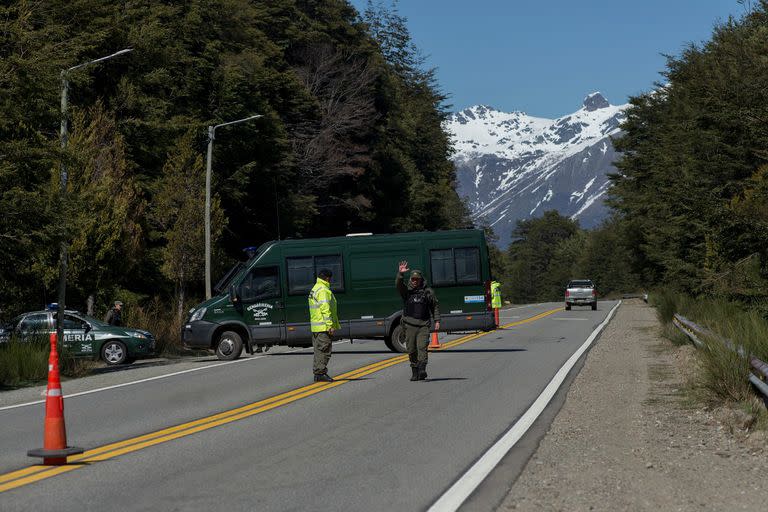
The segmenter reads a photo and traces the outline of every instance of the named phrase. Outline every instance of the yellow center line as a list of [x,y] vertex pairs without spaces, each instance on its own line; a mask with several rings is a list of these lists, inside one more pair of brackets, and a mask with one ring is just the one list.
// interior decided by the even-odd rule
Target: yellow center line
[[[403,362],[408,361],[408,355],[400,355],[372,363],[337,376],[335,382],[325,383],[315,383],[283,393],[240,407],[133,438],[101,446],[87,451],[82,454],[68,457],[68,465],[54,466],[35,465],[0,476],[0,493],[77,469],[92,463],[106,460],[213,428],[253,416],[291,403],[338,386]],[[442,344],[438,351],[457,346],[482,337],[494,331],[488,331],[464,336]],[[557,308],[526,319],[502,325],[502,329],[533,322],[562,310]]]

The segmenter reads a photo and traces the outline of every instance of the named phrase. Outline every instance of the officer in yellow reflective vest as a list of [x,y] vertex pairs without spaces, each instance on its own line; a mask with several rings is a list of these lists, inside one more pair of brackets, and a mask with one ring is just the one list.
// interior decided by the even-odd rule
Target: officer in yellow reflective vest
[[329,269],[323,269],[318,272],[317,282],[309,293],[308,301],[314,354],[313,368],[314,382],[332,382],[333,380],[327,373],[327,365],[332,353],[332,338],[336,330],[340,328],[337,311],[337,305],[335,297],[330,288],[332,273]]
[[500,283],[494,280],[492,281],[490,286],[492,302],[492,307],[494,310],[495,317],[495,321],[498,326],[499,323],[499,310],[502,306],[502,299],[500,287],[501,287]]
[[495,280],[491,282],[492,308],[502,308],[502,302],[501,289],[500,291],[501,284]]

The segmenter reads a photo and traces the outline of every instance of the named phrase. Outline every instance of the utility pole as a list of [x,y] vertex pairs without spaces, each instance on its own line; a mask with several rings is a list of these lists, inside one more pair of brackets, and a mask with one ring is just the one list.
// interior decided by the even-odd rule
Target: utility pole
[[63,209],[66,202],[68,175],[65,152],[68,141],[68,122],[67,118],[69,83],[69,72],[131,52],[133,48],[127,48],[110,55],[86,62],[61,71],[62,88],[61,93],[61,109],[60,142],[62,153],[60,164],[60,191],[59,195],[60,205],[59,211],[62,228],[60,247],[60,270],[58,290],[58,310],[56,327],[58,341],[63,341],[63,318],[65,309],[67,264],[68,252],[68,242],[63,232],[65,216]]
[[260,114],[237,120],[216,125],[212,125],[208,126],[208,140],[206,166],[205,205],[205,277],[206,299],[210,299],[212,295],[211,282],[211,249],[210,216],[212,163],[213,145],[216,129],[221,127],[253,120],[264,116]]

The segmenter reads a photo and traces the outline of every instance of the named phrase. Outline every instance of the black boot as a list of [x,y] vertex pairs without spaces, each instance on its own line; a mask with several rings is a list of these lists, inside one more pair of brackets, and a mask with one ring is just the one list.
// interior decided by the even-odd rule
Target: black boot
[[334,382],[334,379],[330,377],[327,373],[322,373],[324,374],[315,374],[314,377],[314,381],[317,382]]
[[427,377],[426,369],[427,363],[420,363],[417,369],[418,369],[417,380],[425,380]]
[[418,380],[419,368],[416,366],[411,366],[412,372],[412,377],[411,375],[410,381],[416,381]]
[[255,349],[255,353],[262,353],[263,350],[261,345],[257,345],[257,348]]

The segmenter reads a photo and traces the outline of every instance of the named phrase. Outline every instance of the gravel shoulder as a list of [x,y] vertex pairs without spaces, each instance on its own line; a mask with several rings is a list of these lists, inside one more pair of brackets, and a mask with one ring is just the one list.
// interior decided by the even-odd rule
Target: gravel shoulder
[[768,460],[766,432],[750,432],[737,412],[720,410],[712,411],[692,403],[687,397],[686,380],[696,362],[691,347],[677,347],[660,336],[660,325],[652,308],[639,301],[625,301],[587,357],[584,367],[574,380],[563,406],[543,439],[498,510],[564,511],[583,510],[756,510],[764,508],[768,495],[763,472]]

